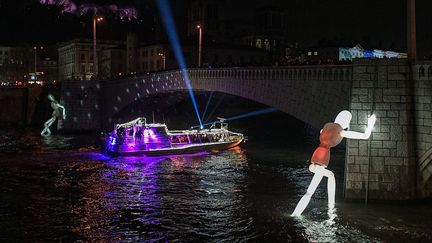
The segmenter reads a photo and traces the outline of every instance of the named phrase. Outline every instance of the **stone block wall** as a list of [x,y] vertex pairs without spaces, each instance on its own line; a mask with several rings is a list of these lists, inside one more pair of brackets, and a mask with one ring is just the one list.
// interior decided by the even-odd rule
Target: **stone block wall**
[[60,103],[65,106],[67,119],[58,121],[58,129],[65,131],[96,131],[101,129],[101,110],[100,99],[101,87],[99,81],[83,81],[71,80],[71,81],[62,81],[61,96]]
[[417,169],[415,155],[415,145],[413,90],[409,66],[405,60],[382,59],[378,60],[360,60],[353,62],[353,80],[352,84],[350,109],[353,115],[350,130],[363,132],[367,125],[367,119],[373,112],[378,118],[370,140],[348,140],[345,176],[345,198],[361,198],[395,200],[416,198],[416,181]]

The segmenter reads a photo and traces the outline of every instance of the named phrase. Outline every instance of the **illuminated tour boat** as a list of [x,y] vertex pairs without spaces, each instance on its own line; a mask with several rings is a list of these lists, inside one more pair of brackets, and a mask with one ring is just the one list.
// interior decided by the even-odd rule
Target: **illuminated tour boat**
[[[233,132],[228,130],[228,124],[224,122],[226,120],[219,117],[219,121],[212,124],[211,128],[203,129],[177,130],[169,131],[165,124],[157,123],[147,123],[145,117],[140,117],[132,121],[120,124],[116,124],[113,131],[107,135],[106,140],[105,152],[109,155],[134,155],[161,156],[183,154],[191,154],[195,153],[216,151],[228,149],[239,145],[244,139],[243,134]],[[216,123],[221,124],[217,129]]]

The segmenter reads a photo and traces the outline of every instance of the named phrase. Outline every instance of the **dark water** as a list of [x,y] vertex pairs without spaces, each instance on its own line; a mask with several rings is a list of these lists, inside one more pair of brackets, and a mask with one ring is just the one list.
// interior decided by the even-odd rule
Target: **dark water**
[[342,199],[344,150],[333,150],[331,169],[336,173],[338,195],[335,212],[328,212],[326,206],[326,181],[322,182],[302,218],[294,219],[289,216],[297,202],[305,191],[312,176],[304,165],[314,148],[298,138],[290,143],[276,142],[270,139],[257,142],[252,134],[250,142],[240,147],[218,153],[159,158],[128,157],[108,158],[97,153],[98,135],[54,135],[49,138],[41,138],[36,130],[21,129],[11,131],[1,130],[0,141],[0,241],[43,241],[170,242],[402,242],[432,242],[431,222],[431,203],[418,202],[405,205],[372,203],[367,206],[360,202],[352,202]]

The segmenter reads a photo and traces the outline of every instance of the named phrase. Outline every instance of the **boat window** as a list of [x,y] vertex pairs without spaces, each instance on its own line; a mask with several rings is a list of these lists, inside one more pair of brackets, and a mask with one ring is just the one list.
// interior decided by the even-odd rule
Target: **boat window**
[[179,136],[171,136],[171,143],[180,143],[181,142]]
[[158,134],[165,134],[165,128],[163,127],[157,127],[156,129],[155,127],[155,132]]

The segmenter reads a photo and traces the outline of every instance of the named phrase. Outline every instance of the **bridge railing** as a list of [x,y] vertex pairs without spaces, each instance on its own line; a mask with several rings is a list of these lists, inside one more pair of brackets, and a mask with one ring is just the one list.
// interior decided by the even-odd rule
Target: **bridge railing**
[[257,80],[351,80],[352,65],[333,65],[331,66],[308,66],[276,67],[248,68],[231,68],[209,69],[189,69],[188,73],[191,78],[216,79],[227,79],[225,78],[234,79]]
[[[297,66],[269,67],[223,68],[203,69],[187,69],[190,78],[199,79],[226,79],[249,80],[293,80],[336,81],[348,81],[352,80],[352,65],[319,65],[315,66]],[[166,80],[166,77],[181,77],[181,73],[180,70],[171,70],[167,71],[131,76],[125,76],[124,78],[107,81],[104,81],[104,83],[123,85],[130,83],[131,84],[135,84],[137,79],[143,80],[143,82],[150,81]]]

